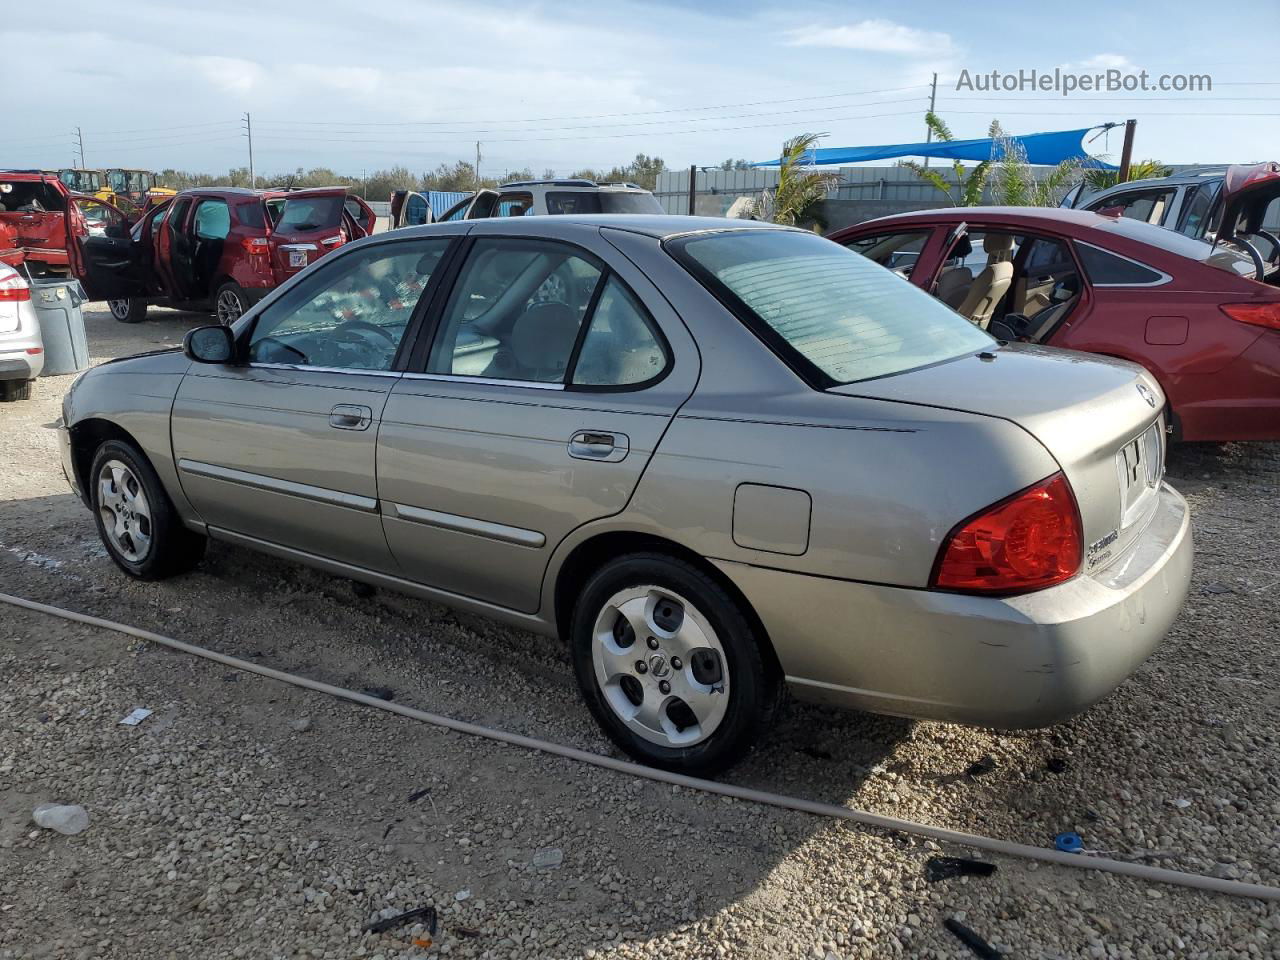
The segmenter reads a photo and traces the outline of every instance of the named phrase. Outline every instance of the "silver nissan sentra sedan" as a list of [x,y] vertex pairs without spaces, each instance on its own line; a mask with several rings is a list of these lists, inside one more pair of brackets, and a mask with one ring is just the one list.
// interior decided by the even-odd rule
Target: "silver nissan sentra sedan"
[[881,266],[806,231],[740,221],[635,215],[546,217],[445,223],[369,237],[324,257],[228,327],[192,329],[181,349],[108,362],[83,375],[65,397],[61,440],[66,476],[92,512],[110,556],[128,575],[150,581],[191,569],[210,537],[564,638],[589,709],[621,749],[648,764],[706,773],[729,765],[765,733],[783,694],[870,711],[1001,727],[1051,725],[1105,697],[1155,649],[1176,616],[1187,590],[1193,554],[1185,500],[1162,481],[1165,403],[1159,385],[1137,365],[1092,356],[999,342]]

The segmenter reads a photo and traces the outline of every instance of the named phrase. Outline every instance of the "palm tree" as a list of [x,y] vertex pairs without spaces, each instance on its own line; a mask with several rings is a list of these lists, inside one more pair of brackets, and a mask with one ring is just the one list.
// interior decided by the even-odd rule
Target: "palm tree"
[[993,177],[993,193],[998,204],[1009,206],[1025,206],[1048,207],[1057,206],[1064,193],[1079,179],[1085,157],[1070,157],[1063,160],[1045,175],[1036,177],[1027,161],[1026,151],[1021,142],[1008,136],[994,119],[989,134],[993,141],[992,152],[996,159]]
[[755,218],[792,226],[804,221],[820,222],[813,209],[840,181],[839,174],[817,171],[810,153],[825,134],[805,133],[791,138],[783,144],[778,184],[773,190],[765,190],[754,206]]
[[[1167,177],[1172,173],[1171,168],[1160,162],[1153,159],[1149,159],[1131,164],[1128,181]],[[1118,170],[1090,170],[1085,175],[1084,180],[1090,192],[1100,191],[1116,185],[1118,181]]]
[[[912,170],[919,178],[929,183],[946,196],[953,206],[975,206],[981,203],[986,182],[990,172],[991,165],[989,161],[983,161],[969,171],[959,160],[953,160],[954,184],[939,172],[912,161],[901,161],[900,165]],[[934,138],[941,142],[953,142],[955,138],[948,125],[930,110],[925,117],[925,121]],[[953,188],[959,188],[958,197],[952,193]]]

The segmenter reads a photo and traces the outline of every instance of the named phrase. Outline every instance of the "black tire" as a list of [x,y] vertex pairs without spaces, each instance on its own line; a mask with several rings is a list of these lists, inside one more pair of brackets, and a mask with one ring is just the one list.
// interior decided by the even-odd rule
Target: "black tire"
[[[101,539],[113,561],[128,575],[140,580],[160,580],[190,571],[204,555],[207,539],[184,525],[149,461],[133,444],[118,440],[109,440],[100,445],[96,451],[86,481],[97,528]],[[107,532],[104,519],[103,486],[100,477],[105,466],[113,462],[123,464],[142,488],[150,514],[146,527],[149,544],[146,554],[131,559]]]
[[147,301],[136,298],[127,299],[107,300],[108,307],[114,319],[123,323],[134,324],[142,322],[147,318],[148,306]]
[[6,380],[0,382],[0,402],[11,402],[29,399],[32,394],[34,380]]
[[228,281],[218,286],[213,299],[213,314],[220,325],[229,326],[249,309],[250,303],[248,296],[244,289],[232,281]]
[[[765,642],[737,601],[713,578],[687,562],[658,552],[619,557],[599,570],[586,584],[576,602],[571,622],[570,647],[579,686],[590,711],[609,737],[625,752],[641,763],[676,771],[709,776],[737,762],[770,729],[783,700],[783,681],[772,657],[761,646]],[[609,600],[623,590],[650,585],[685,598],[710,625],[725,654],[729,702],[717,727],[705,739],[688,746],[664,746],[632,732],[608,701],[596,676],[593,654],[596,621]],[[651,670],[645,680],[653,682]]]

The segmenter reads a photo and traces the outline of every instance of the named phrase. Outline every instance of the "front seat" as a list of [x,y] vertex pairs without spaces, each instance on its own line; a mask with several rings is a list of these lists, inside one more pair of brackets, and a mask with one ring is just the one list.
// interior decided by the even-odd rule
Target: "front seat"
[[1009,259],[1013,246],[1013,236],[1006,234],[987,234],[983,240],[983,249],[988,255],[988,264],[974,280],[967,295],[956,311],[985,330],[990,322],[993,312],[1005,295],[1013,279],[1013,266]]

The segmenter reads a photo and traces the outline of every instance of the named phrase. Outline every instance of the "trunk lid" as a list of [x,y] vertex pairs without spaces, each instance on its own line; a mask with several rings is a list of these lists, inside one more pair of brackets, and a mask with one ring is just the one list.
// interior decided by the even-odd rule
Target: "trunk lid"
[[265,202],[269,208],[275,207],[268,239],[272,267],[278,285],[351,238],[349,220],[344,207],[347,197],[346,188],[339,187],[292,191],[282,197],[268,197]]
[[943,408],[1012,421],[1036,438],[1055,458],[1070,483],[1081,512],[1085,549],[1084,572],[1098,571],[1125,552],[1155,511],[1163,468],[1165,441],[1163,414],[1165,398],[1157,382],[1140,366],[1095,355],[1012,343],[988,354],[972,355],[896,375],[834,387],[832,393]]

